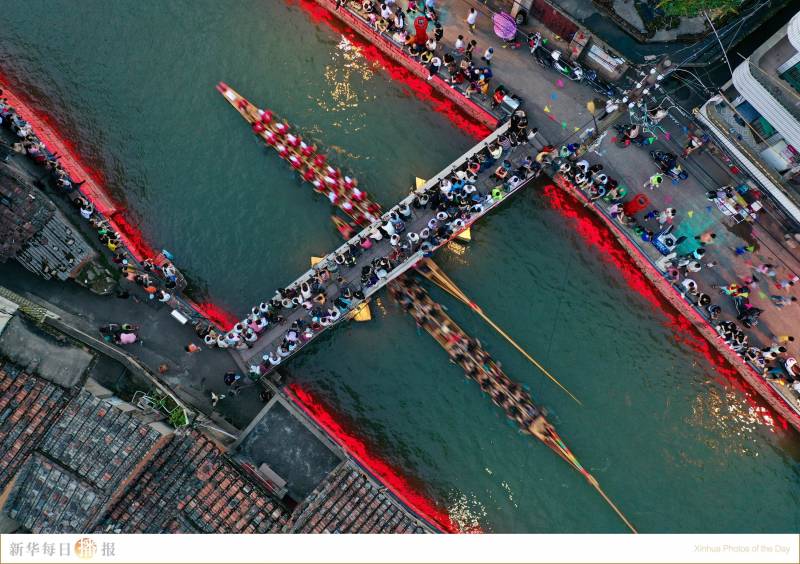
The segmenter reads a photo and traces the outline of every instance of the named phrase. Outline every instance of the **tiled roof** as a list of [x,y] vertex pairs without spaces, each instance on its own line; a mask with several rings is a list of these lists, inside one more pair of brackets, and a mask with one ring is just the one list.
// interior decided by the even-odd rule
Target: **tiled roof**
[[41,378],[29,375],[13,365],[0,361],[0,491],[2,491],[17,472],[30,453],[38,444],[45,433],[68,401],[68,391]]
[[167,523],[163,531],[164,533],[177,534],[197,534],[202,532],[195,527],[192,523],[181,514],[178,514],[176,517]]
[[0,263],[15,256],[54,215],[54,207],[44,198],[39,196],[13,176],[3,170],[0,174]]
[[[85,532],[91,529],[122,482],[135,474],[138,465],[144,464],[160,446],[160,433],[108,402],[97,398],[85,391],[81,391],[68,402],[44,435],[38,445],[32,442],[26,447],[34,452],[20,468],[3,510],[24,528],[36,533],[54,532],[63,533]],[[13,398],[21,397],[21,390]],[[31,413],[37,404],[33,401]]]
[[64,281],[82,264],[96,254],[81,235],[77,233],[66,216],[56,209],[46,195],[20,180],[3,165],[0,169],[0,263],[14,257],[27,269],[48,279],[55,276]]
[[128,413],[117,408],[107,401],[99,399],[86,391],[82,391],[67,406],[59,419],[51,428],[41,445],[40,450],[104,492],[111,494],[132,471],[137,464],[143,460],[159,438],[160,434]]
[[5,506],[7,514],[26,529],[35,533],[76,533],[86,531],[108,497],[61,466],[37,452],[30,457],[20,471]]
[[187,435],[174,436],[148,464],[137,479],[129,485],[98,526],[98,532],[147,533],[158,533],[166,530],[169,524],[215,471],[220,459],[220,452],[210,440],[193,431]]
[[252,482],[228,460],[212,442],[199,433],[177,436],[153,459],[136,481],[132,483],[102,521],[97,531],[130,533],[189,532],[220,533],[256,533],[279,532],[289,519],[286,511],[264,491]]
[[382,488],[349,462],[338,466],[292,515],[261,486],[225,456],[212,441],[196,431],[165,437],[123,410],[82,390],[70,400],[70,392],[39,377],[29,376],[12,365],[0,363],[0,493],[14,479],[3,511],[33,533],[117,532],[186,533],[368,532],[373,533],[424,532]]
[[304,533],[425,533],[424,529],[420,526],[401,509],[392,498],[384,494],[381,487],[372,481],[363,473],[350,463],[343,463],[325,480],[305,502],[296,508],[287,532]]
[[187,505],[184,510],[187,516],[205,533],[265,533],[280,532],[288,520],[288,513],[284,508],[274,501],[227,460],[224,460],[217,468],[215,472]]

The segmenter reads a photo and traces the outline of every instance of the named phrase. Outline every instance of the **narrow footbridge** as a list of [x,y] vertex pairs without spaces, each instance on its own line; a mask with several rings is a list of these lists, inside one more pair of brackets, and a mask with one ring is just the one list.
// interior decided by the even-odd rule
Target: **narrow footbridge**
[[[245,345],[244,339],[235,347],[234,356],[241,368],[256,376],[268,374],[288,358],[297,354],[326,331],[352,318],[363,304],[390,282],[467,230],[476,222],[502,204],[512,195],[522,190],[536,178],[536,174],[515,174],[521,162],[537,150],[527,143],[508,147],[497,160],[489,156],[489,146],[496,147],[511,125],[507,122],[391,208],[372,221],[279,292],[270,291],[233,330],[243,335],[259,316],[259,311],[269,310],[273,320]],[[308,145],[270,112],[259,110],[227,85],[221,84],[218,88],[225,98],[251,125],[254,132],[276,150],[317,191],[327,193],[330,187],[315,185],[313,179],[324,175],[313,155],[302,149]],[[470,201],[474,202],[469,217],[456,219],[444,210],[425,204],[443,179],[455,176],[464,177],[464,184],[475,188]],[[394,213],[400,215],[401,208],[406,214],[402,230],[394,238],[383,236],[379,241],[371,237],[383,223],[391,226],[390,216]],[[493,175],[504,160],[512,165],[507,177],[502,181]],[[345,178],[339,171],[323,165],[334,179]],[[372,242],[368,249],[363,247],[362,241]],[[479,160],[483,164],[478,171],[476,164]],[[338,192],[339,202],[346,196]],[[260,120],[266,114],[270,119]],[[295,137],[288,142],[287,135]]]

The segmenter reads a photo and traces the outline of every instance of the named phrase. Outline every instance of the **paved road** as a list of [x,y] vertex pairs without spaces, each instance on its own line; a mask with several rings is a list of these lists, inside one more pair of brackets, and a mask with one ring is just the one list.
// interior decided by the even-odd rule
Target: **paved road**
[[[162,378],[187,401],[205,413],[211,413],[210,391],[225,395],[228,389],[222,380],[226,370],[237,370],[232,358],[226,351],[204,349],[196,353],[189,354],[183,348],[190,342],[200,343],[192,328],[181,325],[169,316],[170,309],[166,304],[142,301],[137,298],[121,299],[111,296],[98,296],[71,282],[45,281],[31,274],[15,262],[0,265],[0,284],[21,295],[44,300],[60,309],[60,313],[68,322],[90,334],[100,336],[97,328],[104,323],[132,323],[140,326],[139,334],[144,342],[124,347],[157,374],[159,365],[165,363],[170,369]],[[254,389],[245,388],[238,396],[227,398],[219,402],[215,410],[237,428],[243,429],[263,405]]]
[[[757,329],[747,331],[751,342],[769,345],[772,335],[795,335],[799,339],[788,346],[790,356],[800,356],[800,330],[796,304],[783,309],[774,306],[768,296],[775,294],[797,296],[800,284],[785,290],[775,288],[776,281],[786,280],[800,272],[800,248],[784,240],[784,235],[796,230],[768,197],[762,198],[765,207],[755,223],[735,223],[706,198],[706,192],[724,185],[740,185],[746,180],[745,175],[733,175],[728,167],[705,148],[680,161],[689,174],[688,179],[676,185],[665,182],[656,190],[643,189],[644,182],[658,170],[649,156],[649,150],[662,150],[680,154],[694,125],[681,108],[671,107],[668,116],[661,121],[658,142],[647,148],[632,146],[623,149],[613,141],[614,129],[607,133],[596,150],[584,156],[592,163],[602,162],[607,174],[629,188],[629,193],[645,193],[652,203],[650,209],[676,208],[675,234],[688,236],[677,251],[687,254],[700,245],[693,237],[711,230],[717,235],[715,242],[708,247],[706,262],[715,261],[718,265],[691,275],[702,290],[712,295],[729,318],[736,316],[731,301],[718,295],[712,286],[740,282],[753,274],[752,266],[767,263],[776,265],[777,279],[757,275],[758,282],[751,291],[751,303],[765,311]],[[465,21],[469,3],[461,0],[438,0],[445,36],[439,44],[451,49],[457,34],[479,42],[474,52],[482,54],[489,45],[495,49],[492,64],[495,84],[502,83],[524,99],[531,124],[538,127],[544,139],[555,145],[576,141],[579,135],[592,126],[592,118],[586,107],[587,101],[600,98],[588,85],[572,82],[539,65],[526,49],[513,50],[501,48],[502,41],[493,34],[490,18],[481,13],[475,34],[468,31]],[[566,44],[534,20],[530,26],[548,38],[547,46],[567,52]],[[639,242],[654,259],[660,256],[651,245]],[[625,111],[618,119],[618,123],[628,123],[629,117]],[[740,254],[735,251],[746,247],[753,249]]]

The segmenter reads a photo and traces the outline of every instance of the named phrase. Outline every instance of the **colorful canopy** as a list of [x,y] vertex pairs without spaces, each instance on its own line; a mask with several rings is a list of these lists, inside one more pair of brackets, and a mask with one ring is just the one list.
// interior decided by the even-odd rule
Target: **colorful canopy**
[[497,36],[505,40],[512,40],[516,35],[516,23],[514,19],[510,14],[503,12],[499,12],[494,15],[493,18],[494,31]]

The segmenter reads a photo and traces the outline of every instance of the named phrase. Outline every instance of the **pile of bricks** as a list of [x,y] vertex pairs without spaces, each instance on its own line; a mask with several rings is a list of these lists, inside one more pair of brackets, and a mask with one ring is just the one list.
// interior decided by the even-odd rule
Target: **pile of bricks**
[[425,531],[389,497],[384,493],[382,488],[348,462],[344,462],[338,467],[327,478],[294,512],[291,522],[287,528],[287,532],[300,533],[424,533]]

